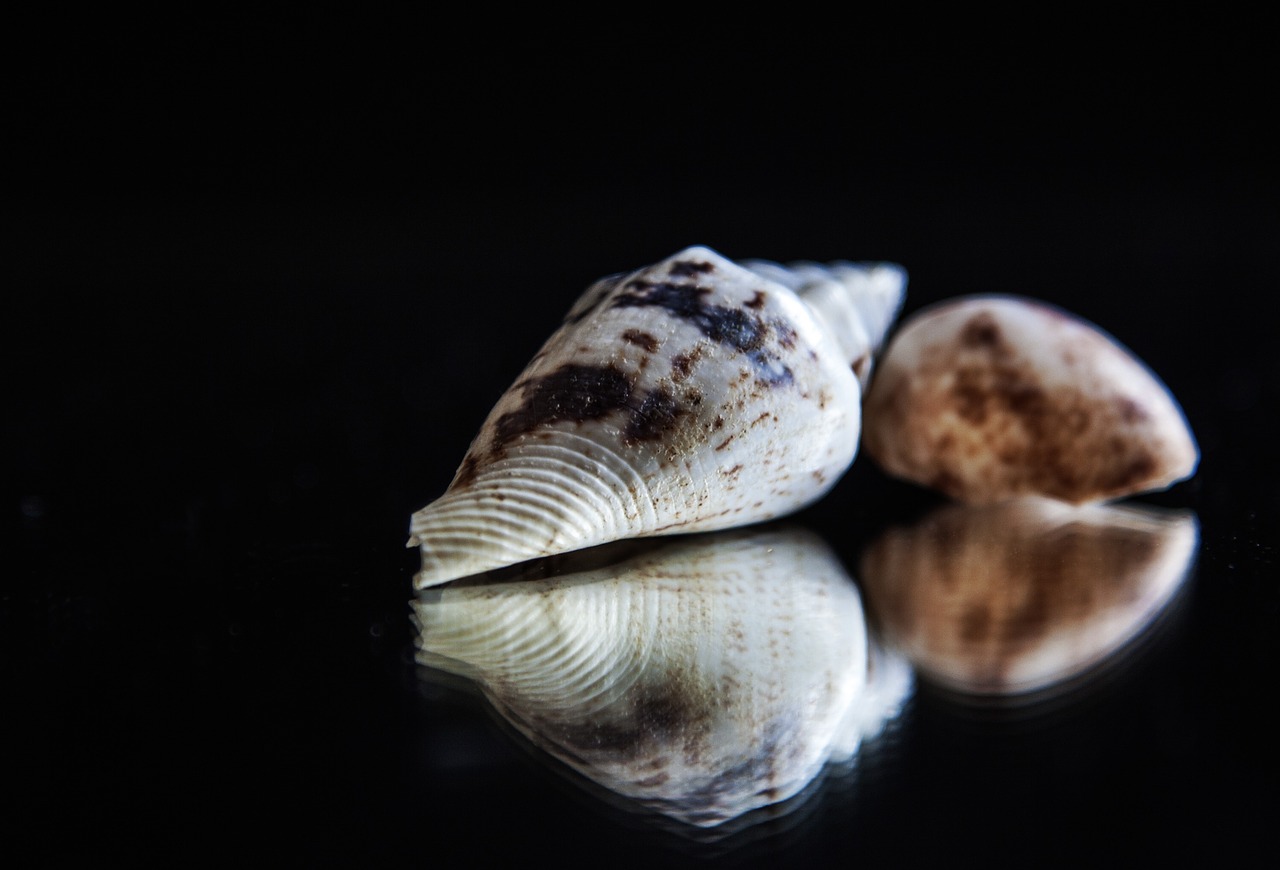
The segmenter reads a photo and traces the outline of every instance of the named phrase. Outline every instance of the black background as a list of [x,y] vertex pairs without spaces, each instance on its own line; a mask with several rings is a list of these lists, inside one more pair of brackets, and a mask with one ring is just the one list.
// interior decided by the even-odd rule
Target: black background
[[[0,581],[0,663],[5,724],[3,850],[60,865],[75,858],[405,866],[486,858],[633,865],[690,861],[918,864],[967,856],[1009,866],[1115,858],[1243,861],[1272,850],[1277,764],[1274,735],[1277,369],[1272,298],[1279,276],[1274,66],[1240,21],[1173,35],[1160,26],[1113,38],[944,38],[822,21],[743,28],[634,20],[538,23],[552,38],[478,17],[467,23],[81,19],[15,28],[5,63],[4,280],[6,569]],[[1144,502],[1194,508],[1203,534],[1195,574],[1170,626],[1140,663],[1070,707],[1030,719],[976,716],[925,686],[853,783],[821,793],[798,828],[712,849],[614,812],[543,769],[462,692],[423,685],[413,665],[407,602],[417,555],[402,548],[409,514],[441,493],[488,410],[591,280],[650,263],[697,242],[733,258],[896,260],[911,273],[906,310],[972,292],[1018,293],[1051,301],[1102,325],[1152,365],[1183,404],[1204,456],[1196,479]],[[863,457],[827,499],[796,517],[836,546],[850,570],[875,532],[937,504],[935,496],[887,479]]]

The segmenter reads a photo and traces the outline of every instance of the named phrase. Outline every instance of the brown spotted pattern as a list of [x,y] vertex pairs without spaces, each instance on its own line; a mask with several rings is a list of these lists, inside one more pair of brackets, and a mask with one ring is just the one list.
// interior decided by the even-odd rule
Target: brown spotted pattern
[[1100,506],[1077,507],[1034,497],[981,507],[952,505],[941,508],[910,528],[887,530],[865,551],[860,568],[867,606],[887,641],[905,652],[921,670],[950,687],[973,693],[1011,693],[1037,690],[1069,678],[1106,658],[1150,623],[1185,576],[1198,533],[1192,515]]
[[595,283],[491,411],[444,496],[413,515],[409,545],[421,547],[423,566],[414,583],[420,588],[521,561],[629,537],[712,530],[763,521],[792,512],[817,499],[837,481],[856,453],[860,386],[823,321],[792,291],[703,248],[691,248],[650,267]]
[[885,470],[968,503],[986,504],[1023,494],[1043,495],[1075,503],[1097,501],[1165,487],[1192,474],[1199,455],[1181,412],[1164,386],[1141,363],[1092,326],[1048,307],[1008,297],[970,298],[909,319],[882,358],[864,405],[864,445]]

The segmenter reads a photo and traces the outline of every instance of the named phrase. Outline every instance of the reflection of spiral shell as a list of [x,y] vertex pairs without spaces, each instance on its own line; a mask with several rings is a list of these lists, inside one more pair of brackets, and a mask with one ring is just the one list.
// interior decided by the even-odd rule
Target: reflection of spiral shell
[[658,544],[623,562],[542,580],[453,586],[426,593],[415,604],[421,662],[477,679],[494,706],[534,743],[605,788],[692,825],[714,825],[793,795],[814,778],[828,760],[844,760],[899,707],[911,681],[902,660],[877,654],[873,685],[868,682],[868,641],[858,591],[830,550],[810,533],[762,529]]
[[989,507],[949,506],[936,511],[912,528],[887,530],[865,552],[860,569],[868,604],[876,617],[886,643],[903,652],[926,677],[963,692],[993,694],[1028,692],[1067,680],[1112,655],[1142,631],[1162,611],[1184,579],[1196,548],[1198,528],[1194,515],[1128,507],[1075,506],[1028,497]]
[[783,515],[812,502],[832,487],[854,458],[860,426],[860,383],[901,300],[906,277],[896,266],[804,265],[794,270],[774,264],[737,265],[704,248],[690,248],[654,266],[595,283],[492,411],[469,450],[446,494],[413,516],[410,546],[421,545],[419,588],[530,559],[625,538],[734,527]]

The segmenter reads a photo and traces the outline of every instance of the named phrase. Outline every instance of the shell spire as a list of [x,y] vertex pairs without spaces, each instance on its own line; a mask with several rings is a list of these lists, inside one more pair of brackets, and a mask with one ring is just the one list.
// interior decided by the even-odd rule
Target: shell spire
[[802,262],[785,266],[769,261],[743,261],[745,267],[796,292],[825,324],[854,370],[864,391],[869,380],[874,356],[879,352],[888,331],[900,311],[905,295],[907,276],[903,268],[893,263],[857,263],[842,261],[829,264]]
[[861,386],[851,363],[878,345],[902,298],[901,269],[803,264],[794,271],[771,263],[745,268],[704,247],[691,247],[650,267],[600,280],[592,285],[486,419],[444,496],[413,515],[408,545],[421,547],[422,567],[414,586],[422,588],[531,559],[627,538],[728,528],[771,519],[805,507],[829,490],[854,459],[861,425]]

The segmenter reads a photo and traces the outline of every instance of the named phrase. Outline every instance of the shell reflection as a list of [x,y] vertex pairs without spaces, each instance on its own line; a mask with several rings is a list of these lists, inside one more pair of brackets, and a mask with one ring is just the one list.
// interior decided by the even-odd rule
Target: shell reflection
[[509,581],[456,584],[423,593],[414,604],[420,663],[473,678],[496,709],[533,743],[606,789],[688,824],[710,827],[795,795],[831,761],[845,761],[898,710],[911,689],[910,669],[903,660],[880,652],[869,639],[858,591],[832,551],[810,532],[768,529],[702,536],[639,547],[631,543],[560,558],[569,571],[547,579],[529,579],[527,570]]
[[888,530],[865,551],[860,567],[867,599],[888,644],[905,653],[924,677],[962,692],[989,695],[1024,693],[1046,688],[1079,675],[1125,647],[1161,614],[1186,576],[1197,545],[1199,527],[1193,514],[1131,507],[1073,506],[1046,499],[1025,498],[990,507],[947,506],[910,528]]

